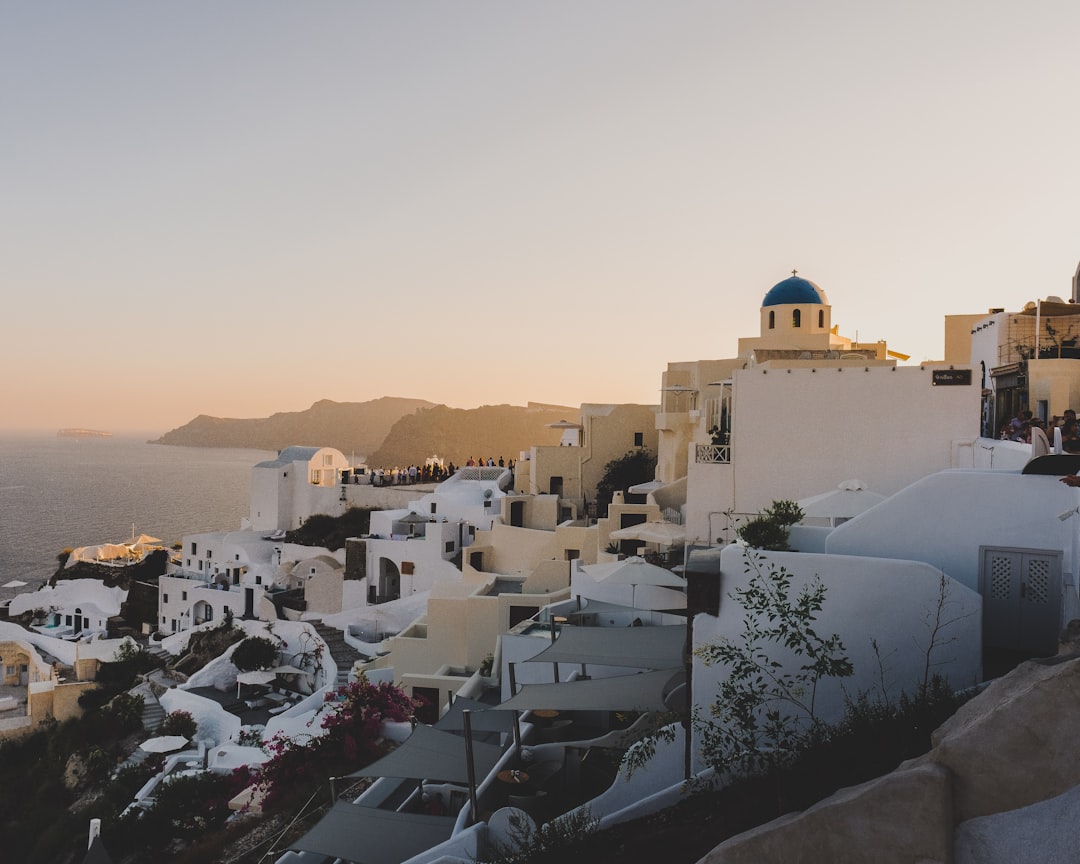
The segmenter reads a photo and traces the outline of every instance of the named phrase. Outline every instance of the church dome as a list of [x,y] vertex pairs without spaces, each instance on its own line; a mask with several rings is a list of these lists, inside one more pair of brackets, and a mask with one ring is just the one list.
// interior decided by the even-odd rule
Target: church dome
[[763,307],[782,305],[813,304],[827,304],[828,300],[824,292],[815,283],[794,275],[773,286],[767,293],[762,302]]

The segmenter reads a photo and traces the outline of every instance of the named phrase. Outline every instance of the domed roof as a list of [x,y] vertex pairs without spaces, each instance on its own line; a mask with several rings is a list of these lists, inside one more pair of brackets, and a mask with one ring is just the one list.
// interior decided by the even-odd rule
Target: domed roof
[[779,305],[806,304],[827,304],[828,300],[824,292],[815,283],[794,275],[773,286],[767,293],[762,302],[763,307]]

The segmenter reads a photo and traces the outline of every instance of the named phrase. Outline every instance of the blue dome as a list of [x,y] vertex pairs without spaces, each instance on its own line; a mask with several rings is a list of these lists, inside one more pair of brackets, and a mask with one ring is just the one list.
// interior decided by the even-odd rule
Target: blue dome
[[779,305],[806,304],[827,304],[827,299],[823,291],[814,283],[797,276],[793,276],[774,285],[767,293],[762,302],[763,307]]

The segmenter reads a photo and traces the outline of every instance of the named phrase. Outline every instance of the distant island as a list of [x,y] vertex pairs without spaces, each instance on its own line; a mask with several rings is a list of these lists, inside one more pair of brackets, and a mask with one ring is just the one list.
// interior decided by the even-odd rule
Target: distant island
[[182,446],[279,450],[292,445],[329,446],[373,466],[408,465],[434,454],[460,465],[471,456],[514,459],[533,445],[558,444],[561,430],[547,427],[552,422],[577,419],[579,408],[533,403],[522,406],[498,405],[467,409],[454,409],[423,400],[398,397],[384,397],[359,404],[320,400],[305,411],[278,413],[267,418],[249,419],[220,418],[203,415],[149,443]]
[[105,438],[112,437],[112,433],[108,431],[97,430],[84,428],[63,428],[57,431],[57,438]]

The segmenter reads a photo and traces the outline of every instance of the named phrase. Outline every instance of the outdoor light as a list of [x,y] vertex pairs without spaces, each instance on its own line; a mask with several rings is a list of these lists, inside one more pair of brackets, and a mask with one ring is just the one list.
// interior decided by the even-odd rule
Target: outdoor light
[[1074,508],[1064,511],[1058,514],[1058,519],[1063,522],[1068,520],[1071,517],[1079,512],[1080,512],[1080,507],[1074,507]]

